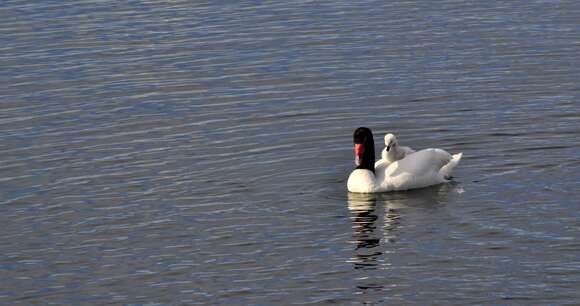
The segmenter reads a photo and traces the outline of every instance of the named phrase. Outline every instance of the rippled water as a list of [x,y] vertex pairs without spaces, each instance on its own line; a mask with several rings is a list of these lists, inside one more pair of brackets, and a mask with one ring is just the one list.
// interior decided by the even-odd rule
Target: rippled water
[[[580,106],[580,5],[578,1],[325,1],[70,1],[7,1],[0,6],[0,223],[0,303],[9,305],[54,304],[312,305],[493,304],[580,304],[580,173]],[[401,144],[417,148],[438,147],[465,154],[454,183],[415,191],[367,196],[348,194],[344,183],[353,166],[351,134],[360,125],[374,130],[379,152],[383,133],[395,131]]]

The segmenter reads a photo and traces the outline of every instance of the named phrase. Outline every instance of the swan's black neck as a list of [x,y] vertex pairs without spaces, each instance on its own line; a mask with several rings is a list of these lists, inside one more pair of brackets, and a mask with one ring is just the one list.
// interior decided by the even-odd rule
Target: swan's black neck
[[374,142],[372,133],[370,129],[365,127],[361,127],[356,129],[353,136],[353,140],[355,147],[355,153],[358,161],[356,169],[364,169],[372,171],[374,174],[375,170],[374,163],[375,165],[375,155]]

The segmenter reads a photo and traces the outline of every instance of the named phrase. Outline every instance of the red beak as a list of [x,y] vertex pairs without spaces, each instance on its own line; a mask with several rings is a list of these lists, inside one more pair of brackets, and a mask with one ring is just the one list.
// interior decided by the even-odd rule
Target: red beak
[[362,144],[354,144],[354,152],[355,156],[359,156],[358,157],[362,156],[362,153],[364,149],[364,145]]
[[362,154],[364,150],[364,145],[362,144],[354,144],[355,163],[358,166],[360,166],[361,162]]

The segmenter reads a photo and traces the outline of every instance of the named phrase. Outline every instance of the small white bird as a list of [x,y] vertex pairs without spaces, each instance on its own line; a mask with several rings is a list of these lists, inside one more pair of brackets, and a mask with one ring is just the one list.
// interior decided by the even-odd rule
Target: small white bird
[[416,151],[411,148],[406,146],[399,146],[396,138],[394,134],[390,133],[384,136],[385,147],[381,154],[381,159],[375,163],[375,167],[385,167],[396,161],[403,159],[406,156]]

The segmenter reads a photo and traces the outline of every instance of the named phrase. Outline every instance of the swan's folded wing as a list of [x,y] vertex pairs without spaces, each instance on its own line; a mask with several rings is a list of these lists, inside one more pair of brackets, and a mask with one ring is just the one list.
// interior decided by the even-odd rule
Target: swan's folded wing
[[424,149],[408,155],[403,159],[391,164],[386,170],[386,176],[395,177],[398,175],[407,174],[418,176],[432,175],[434,173],[438,173],[441,168],[448,163],[451,158],[451,155],[445,151],[440,149]]
[[440,149],[426,149],[411,154],[400,160],[392,163],[387,168],[384,173],[384,179],[377,175],[377,181],[381,183],[377,190],[383,191],[396,190],[404,190],[420,188],[441,183],[445,181],[438,171],[450,160],[451,155]]

